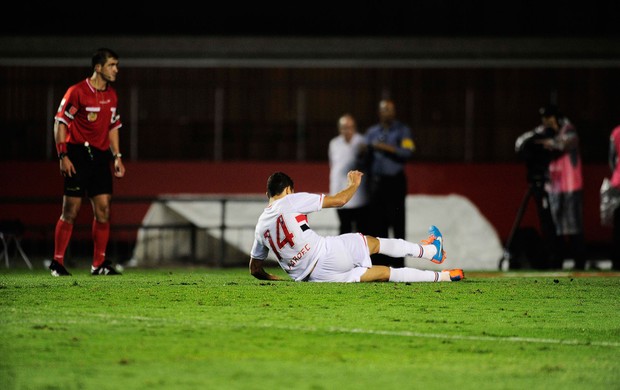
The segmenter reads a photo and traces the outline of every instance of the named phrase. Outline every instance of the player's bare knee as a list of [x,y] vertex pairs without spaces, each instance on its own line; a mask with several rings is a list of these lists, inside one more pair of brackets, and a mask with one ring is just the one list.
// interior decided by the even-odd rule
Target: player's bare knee
[[380,247],[380,243],[378,239],[372,236],[366,236],[366,239],[369,250],[369,253],[372,255],[378,253],[379,253]]
[[360,278],[360,282],[388,282],[390,275],[390,268],[386,266],[373,266],[366,271]]

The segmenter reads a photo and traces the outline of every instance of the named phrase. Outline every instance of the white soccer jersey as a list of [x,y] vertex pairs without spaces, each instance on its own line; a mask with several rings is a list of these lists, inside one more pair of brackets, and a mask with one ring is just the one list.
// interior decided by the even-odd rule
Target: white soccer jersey
[[301,281],[311,272],[318,259],[325,253],[325,239],[313,231],[308,224],[307,214],[321,210],[324,195],[300,192],[287,195],[280,199],[275,201],[263,211],[257,222],[254,241],[251,252],[252,257],[261,260],[266,260],[269,250],[273,252],[283,270],[287,272],[295,281]]

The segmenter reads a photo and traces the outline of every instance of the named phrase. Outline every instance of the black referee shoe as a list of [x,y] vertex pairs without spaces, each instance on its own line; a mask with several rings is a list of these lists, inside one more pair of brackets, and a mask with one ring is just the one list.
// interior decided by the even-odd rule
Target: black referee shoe
[[106,260],[101,266],[97,267],[91,266],[91,275],[95,276],[100,275],[110,275],[108,276],[117,275],[121,275],[121,273],[116,270],[108,260]]
[[71,273],[68,272],[65,267],[58,262],[54,260],[53,259],[48,268],[51,270],[51,275],[55,277],[66,276],[71,276]]

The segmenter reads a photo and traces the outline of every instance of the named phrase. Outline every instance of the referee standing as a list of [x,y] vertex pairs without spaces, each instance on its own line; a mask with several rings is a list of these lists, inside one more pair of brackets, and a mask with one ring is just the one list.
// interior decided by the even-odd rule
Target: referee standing
[[109,49],[101,48],[94,53],[91,61],[93,72],[91,76],[68,88],[55,115],[54,132],[59,161],[60,174],[64,177],[64,190],[62,213],[56,224],[54,257],[49,267],[53,276],[70,276],[64,265],[65,253],[71,237],[74,223],[82,204],[83,197],[89,197],[93,211],[92,234],[94,246],[91,275],[118,275],[119,273],[105,257],[110,230],[110,211],[113,179],[111,165],[114,165],[114,176],[121,178],[126,174],[120,151],[119,130],[122,125],[117,109],[118,101],[116,91],[111,85],[116,79],[118,71],[118,55]]

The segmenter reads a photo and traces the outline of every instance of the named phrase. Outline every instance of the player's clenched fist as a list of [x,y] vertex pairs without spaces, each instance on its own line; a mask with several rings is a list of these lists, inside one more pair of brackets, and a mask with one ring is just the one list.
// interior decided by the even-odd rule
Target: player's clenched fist
[[349,184],[355,184],[356,186],[360,185],[363,174],[363,173],[357,170],[352,170],[348,172],[347,176]]

